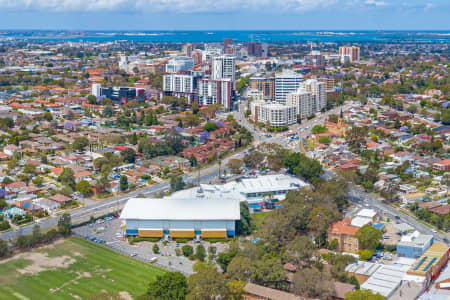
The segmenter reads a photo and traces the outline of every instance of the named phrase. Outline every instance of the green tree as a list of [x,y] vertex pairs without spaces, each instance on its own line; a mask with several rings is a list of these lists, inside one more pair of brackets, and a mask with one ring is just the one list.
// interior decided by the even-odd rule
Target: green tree
[[217,124],[213,122],[207,122],[204,126],[204,130],[208,131],[209,132],[215,131],[216,130],[220,128],[221,127]]
[[57,228],[58,232],[64,236],[70,236],[72,232],[72,223],[70,214],[66,213],[62,215],[58,221]]
[[231,248],[227,251],[219,253],[218,255],[217,262],[224,271],[226,272],[228,266],[232,260],[238,253],[237,249],[233,247],[234,248]]
[[120,153],[122,158],[124,162],[129,163],[135,163],[136,156],[136,152],[132,149],[130,148],[129,148],[122,150]]
[[133,145],[137,145],[138,140],[136,132],[132,132],[134,133],[130,136],[130,143]]
[[5,240],[1,239],[0,240],[0,257],[4,257],[8,256],[11,252],[10,248],[9,248],[8,244]]
[[379,230],[372,226],[368,224],[367,224],[362,227],[356,232],[355,236],[358,240],[360,245],[363,249],[374,250],[376,249],[382,236],[381,232]]
[[103,116],[108,118],[113,116],[113,114],[114,114],[111,106],[109,105],[105,106],[105,107],[103,111]]
[[286,279],[286,272],[280,262],[277,258],[264,258],[266,259],[257,260],[252,263],[252,270],[250,278],[251,282],[261,285],[273,288],[282,288],[285,283]]
[[235,256],[228,265],[226,275],[229,278],[234,280],[247,281],[250,276],[252,271],[251,266],[251,260],[247,257],[239,256]]
[[150,282],[149,288],[147,293],[138,298],[138,300],[184,300],[188,292],[188,284],[186,279],[184,275],[179,272],[169,272],[162,275],[158,275],[154,281]]
[[227,164],[230,169],[230,171],[234,174],[240,174],[242,170],[241,169],[243,162],[242,160],[238,159],[230,159]]
[[192,104],[192,111],[195,116],[198,112],[199,110],[199,105],[197,101],[194,101]]
[[70,168],[63,168],[63,172],[59,175],[58,180],[60,182],[64,185],[68,186],[69,187],[73,190],[75,190],[76,184],[75,185],[74,171]]
[[378,293],[376,294],[375,294],[370,290],[356,290],[358,291],[347,292],[345,295],[345,300],[386,300],[386,298]]
[[311,262],[313,255],[315,255],[317,249],[311,239],[305,236],[297,237],[288,244],[286,248],[285,256],[287,261],[297,266],[301,266],[302,263],[305,262],[309,264]]
[[82,180],[76,184],[76,191],[84,195],[84,196],[88,196],[88,195],[92,194],[92,188],[90,184],[87,180]]
[[160,250],[158,245],[156,243],[154,244],[152,249],[154,254],[158,254]]
[[309,297],[317,297],[326,298],[332,295],[334,288],[333,283],[329,274],[325,272],[321,272],[315,268],[305,268],[295,273],[293,280],[294,284],[294,291],[298,294],[305,294]]
[[194,250],[192,246],[188,245],[184,245],[182,248],[183,255],[186,257],[188,257],[194,253]]
[[312,127],[312,130],[311,130],[313,134],[318,134],[327,132],[326,131],[326,127],[321,125],[316,125]]
[[240,203],[240,218],[236,223],[236,234],[241,235],[241,234],[246,235],[250,234],[251,232],[250,216],[248,204],[246,201]]
[[75,139],[72,145],[73,149],[80,151],[83,151],[89,144],[89,140],[85,137],[79,137]]
[[227,299],[233,300],[234,299],[241,299],[241,295],[243,292],[242,286],[233,284],[236,282],[228,280],[223,274],[219,273],[215,267],[208,266],[204,268],[201,268],[198,272],[190,276],[189,281],[189,292],[186,298],[188,300],[196,300],[200,299],[204,300]]
[[36,174],[36,166],[32,164],[26,164],[23,169],[23,172],[29,174]]
[[120,190],[123,191],[124,191],[128,189],[128,179],[126,175],[122,175],[121,177],[120,175],[120,182],[119,180]]
[[206,257],[206,251],[204,246],[200,244],[200,245],[197,246],[195,256],[199,261],[204,262],[204,261]]
[[38,186],[42,185],[43,181],[44,183],[44,178],[41,177],[43,176],[37,176],[37,177],[33,179],[33,183]]
[[91,104],[97,104],[97,97],[94,95],[90,95],[86,98],[88,99],[88,103]]
[[170,191],[173,192],[175,192],[184,189],[185,185],[185,183],[182,177],[180,176],[175,176],[177,177],[172,177],[170,181]]

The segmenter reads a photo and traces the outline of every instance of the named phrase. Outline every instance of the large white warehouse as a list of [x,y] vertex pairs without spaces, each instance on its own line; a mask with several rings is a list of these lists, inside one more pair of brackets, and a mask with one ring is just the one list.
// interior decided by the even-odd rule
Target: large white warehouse
[[199,237],[206,238],[223,238],[235,236],[235,221],[240,219],[240,202],[238,198],[227,192],[213,194],[204,192],[202,188],[192,188],[175,193],[170,196],[162,198],[133,198],[128,201],[125,206],[120,217],[124,222],[124,233],[129,236],[150,237],[193,238]]

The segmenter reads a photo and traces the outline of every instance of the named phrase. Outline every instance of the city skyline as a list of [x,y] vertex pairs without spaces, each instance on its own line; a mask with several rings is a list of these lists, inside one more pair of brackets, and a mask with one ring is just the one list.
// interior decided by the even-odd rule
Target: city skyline
[[443,0],[382,1],[374,0],[298,0],[278,1],[274,0],[258,1],[250,0],[221,2],[217,1],[177,0],[164,1],[158,0],[143,0],[139,1],[119,0],[111,1],[95,0],[61,1],[39,0],[20,0],[12,2],[0,0],[2,15],[0,22],[0,29],[45,29],[68,30],[224,30],[323,30],[331,29],[344,30],[448,30],[450,27],[447,21],[450,15],[450,2]]

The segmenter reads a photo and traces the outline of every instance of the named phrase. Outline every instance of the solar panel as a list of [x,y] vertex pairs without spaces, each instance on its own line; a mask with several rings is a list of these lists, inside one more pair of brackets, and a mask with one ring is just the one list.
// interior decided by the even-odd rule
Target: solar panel
[[427,259],[427,256],[424,256],[413,269],[414,271],[418,269],[423,262]]
[[437,258],[435,257],[425,266],[427,267],[424,267],[423,271],[426,271],[433,263]]

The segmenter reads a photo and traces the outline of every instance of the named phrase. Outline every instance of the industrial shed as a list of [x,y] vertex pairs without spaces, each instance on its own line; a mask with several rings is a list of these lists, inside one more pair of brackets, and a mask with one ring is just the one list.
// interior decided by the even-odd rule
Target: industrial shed
[[186,190],[180,191],[170,196],[162,198],[133,198],[128,201],[125,206],[120,217],[123,221],[124,231],[127,236],[150,237],[191,238],[225,238],[235,236],[235,221],[240,219],[240,200],[234,193],[222,192],[210,194],[205,192],[202,188],[194,188]]

